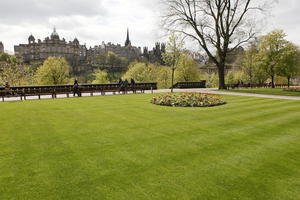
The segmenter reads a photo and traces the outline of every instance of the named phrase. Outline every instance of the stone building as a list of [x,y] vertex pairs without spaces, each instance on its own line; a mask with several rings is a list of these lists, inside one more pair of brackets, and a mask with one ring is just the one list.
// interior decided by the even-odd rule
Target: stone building
[[163,53],[166,53],[166,45],[165,43],[161,43],[157,42],[152,50],[150,50],[149,52],[148,47],[144,47],[142,56],[148,61],[152,63],[157,63],[163,65],[165,64],[162,58]]
[[124,47],[119,44],[113,44],[110,42],[107,43],[107,44],[104,42],[103,41],[101,45],[97,45],[92,48],[88,49],[88,59],[93,65],[96,61],[96,56],[99,54],[103,55],[107,55],[108,52],[112,52],[118,56],[121,57],[128,59],[130,61],[138,60],[142,55],[141,48],[142,47],[136,47],[131,45],[131,43],[129,35],[129,31],[127,28],[127,35]]
[[125,45],[115,44],[102,42],[102,44],[91,47],[88,50],[85,45],[80,44],[77,38],[72,41],[67,42],[63,37],[61,40],[55,28],[54,29],[50,37],[46,37],[42,42],[39,38],[37,41],[33,35],[30,35],[28,39],[28,44],[22,44],[14,46],[15,55],[26,63],[42,62],[51,56],[58,57],[63,57],[67,60],[71,67],[71,73],[75,75],[79,75],[93,70],[93,65],[98,64],[97,57],[99,54],[107,56],[108,52],[112,52],[118,56],[125,58],[130,62],[137,60],[145,59],[150,62],[155,62],[162,63],[161,55],[165,50],[165,44],[156,43],[156,44],[152,51],[148,51],[147,47],[144,48],[144,52],[142,52],[141,47],[132,46],[129,34],[129,30],[127,28],[127,34],[126,38]]
[[67,42],[64,38],[60,39],[55,27],[50,37],[46,37],[42,42],[39,38],[37,41],[33,35],[30,35],[28,39],[28,44],[21,44],[14,47],[15,55],[20,58],[26,63],[38,62],[42,62],[51,56],[58,57],[63,57],[67,60],[71,67],[71,72],[75,74],[80,73],[85,68],[86,62],[87,49],[85,45],[81,45],[76,37],[73,41]]
[[4,53],[4,46],[2,42],[0,40],[0,53]]

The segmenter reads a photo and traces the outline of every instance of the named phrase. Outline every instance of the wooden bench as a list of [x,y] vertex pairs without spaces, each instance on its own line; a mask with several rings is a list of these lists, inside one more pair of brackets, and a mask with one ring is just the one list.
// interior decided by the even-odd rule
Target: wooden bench
[[206,88],[206,82],[204,79],[203,81],[195,82],[177,82],[177,83],[173,85],[173,88],[183,89],[196,88]]

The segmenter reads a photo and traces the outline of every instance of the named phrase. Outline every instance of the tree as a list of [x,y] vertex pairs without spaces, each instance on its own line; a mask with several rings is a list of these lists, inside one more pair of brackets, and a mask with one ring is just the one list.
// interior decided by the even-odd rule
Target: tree
[[300,72],[300,54],[299,47],[290,42],[287,42],[285,47],[280,56],[279,61],[279,65],[277,70],[279,75],[287,78],[288,86],[289,88],[290,86],[290,80]]
[[39,67],[37,71],[36,76],[37,79],[39,84],[46,85],[55,85],[64,84],[68,82],[69,78],[69,69],[70,69],[69,65],[65,59],[66,58],[56,57],[48,57],[44,62],[42,66]]
[[34,75],[33,71],[31,71],[30,67],[22,64],[16,63],[14,63],[0,62],[0,85],[4,85],[6,81],[7,82],[12,86],[31,85],[34,83],[34,78],[33,80]]
[[242,63],[242,69],[245,74],[248,78],[248,82],[252,85],[254,82],[254,80],[258,65],[259,64],[258,59],[258,49],[257,45],[252,44],[250,47],[245,53]]
[[281,59],[282,57],[282,53],[284,52],[287,41],[284,39],[286,36],[283,30],[275,30],[268,34],[262,37],[261,36],[259,47],[259,59],[260,65],[264,71],[269,76],[271,80],[272,88],[275,88],[275,84],[274,82],[278,67],[282,63]]
[[6,81],[7,82],[12,86],[28,85],[32,85],[34,82],[33,76],[33,72],[30,68],[29,66],[22,64],[20,60],[16,59],[16,57],[5,53],[1,54],[0,55],[0,85],[4,85]]
[[245,75],[243,71],[237,70],[238,71],[234,70],[231,70],[233,71],[229,71],[226,75],[225,78],[226,84],[234,84],[241,83],[241,80],[244,84],[245,79]]
[[15,56],[12,56],[6,53],[0,53],[0,62],[4,62],[12,64],[20,63]]
[[183,54],[179,59],[175,73],[175,77],[176,81],[183,82],[195,81],[199,81],[200,75],[198,68],[199,66],[191,56],[186,54]]
[[109,70],[112,71],[116,71],[116,69],[119,69],[119,71],[122,71],[122,69],[126,69],[128,67],[129,63],[129,62],[126,58],[122,57],[120,57],[113,52],[109,51],[105,54],[97,54],[96,57],[95,61],[93,64],[94,67],[99,69],[100,70],[104,68]]
[[156,80],[158,84],[158,88],[170,88],[171,84],[171,69],[168,67],[164,66],[160,66],[157,73],[157,78]]
[[95,79],[91,82],[94,84],[108,83],[110,82],[108,77],[108,73],[104,71],[98,70],[94,73]]
[[164,23],[168,30],[171,30],[182,33],[186,36],[197,42],[215,64],[218,68],[219,80],[219,89],[226,89],[225,80],[225,64],[228,53],[234,50],[241,45],[251,40],[254,36],[254,29],[253,24],[250,24],[250,14],[254,11],[261,10],[260,6],[254,4],[258,1],[250,0],[164,0],[167,12],[164,18]]
[[123,77],[123,79],[127,79],[128,80],[133,79],[137,82],[157,82],[159,88],[170,88],[171,80],[171,71],[170,67],[164,66],[160,66],[153,64],[137,62],[133,62],[130,66],[128,70]]
[[171,67],[171,92],[173,92],[174,78],[174,74],[179,60],[182,53],[182,49],[184,45],[183,41],[179,39],[181,38],[173,32],[172,32],[170,36],[169,37],[166,48],[166,53],[164,53],[163,52],[162,57],[165,63]]
[[146,63],[133,62],[135,63],[131,63],[128,70],[123,77],[123,79],[127,79],[130,80],[131,78],[135,80],[137,82],[145,82],[149,81],[149,70]]
[[202,75],[201,73],[201,78],[202,80],[206,80],[206,87],[209,88],[217,88],[218,86],[218,75],[215,73],[203,73]]

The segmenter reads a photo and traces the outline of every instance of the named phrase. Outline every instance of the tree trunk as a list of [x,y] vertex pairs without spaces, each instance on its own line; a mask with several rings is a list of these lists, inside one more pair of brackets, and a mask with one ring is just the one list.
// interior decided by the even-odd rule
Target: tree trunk
[[175,69],[173,66],[172,71],[171,84],[171,92],[173,93],[174,79],[174,73]]
[[227,89],[226,85],[225,84],[225,64],[220,64],[218,67],[219,83],[219,87],[220,91],[222,89]]
[[274,80],[274,76],[271,76],[271,82],[272,88],[275,88]]
[[287,77],[288,83],[288,89],[290,86],[290,77]]

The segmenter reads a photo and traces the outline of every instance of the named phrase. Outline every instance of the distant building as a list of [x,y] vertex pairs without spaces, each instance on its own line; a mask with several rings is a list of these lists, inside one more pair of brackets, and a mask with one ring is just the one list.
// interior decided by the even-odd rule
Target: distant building
[[14,47],[15,55],[20,58],[26,63],[38,62],[42,62],[51,56],[58,57],[63,57],[67,60],[71,67],[71,71],[74,73],[77,73],[81,71],[80,66],[84,66],[86,61],[87,49],[85,45],[81,45],[76,37],[73,41],[67,42],[64,38],[60,39],[55,27],[50,37],[46,37],[43,42],[39,39],[36,41],[33,35],[30,35],[28,39],[28,44],[21,44]]
[[63,57],[67,60],[71,67],[71,73],[77,75],[88,72],[92,71],[94,69],[93,66],[99,64],[97,59],[98,55],[106,55],[111,51],[119,57],[126,58],[129,62],[142,60],[154,63],[164,64],[162,58],[162,54],[166,52],[166,47],[164,43],[156,43],[154,49],[149,52],[147,47],[144,46],[143,53],[141,47],[137,47],[133,46],[131,42],[128,28],[125,42],[123,46],[119,44],[115,44],[102,42],[102,44],[91,47],[87,49],[86,45],[81,45],[76,37],[73,41],[67,42],[64,38],[60,39],[60,37],[55,28],[54,28],[52,33],[50,37],[46,37],[42,42],[39,38],[37,41],[33,35],[30,35],[28,39],[28,44],[21,44],[14,46],[15,55],[26,63],[42,62],[51,56],[58,57]]
[[125,43],[125,47],[127,47],[131,46],[131,42],[129,36],[129,30],[127,27],[127,37]]
[[2,42],[0,40],[0,53],[4,53],[4,46]]
[[105,55],[109,52],[113,52],[115,54],[120,57],[123,57],[129,60],[130,61],[138,60],[142,55],[141,48],[139,47],[132,46],[131,43],[129,35],[129,31],[127,28],[127,35],[125,43],[125,46],[121,46],[120,44],[113,44],[110,42],[106,44],[105,42],[101,42],[103,43],[101,45],[97,45],[92,48],[88,49],[88,53],[87,51],[88,56],[88,60],[92,61],[91,62],[91,63],[95,63],[96,61],[96,56],[99,54]]
[[163,53],[166,53],[166,47],[165,43],[161,43],[157,42],[154,47],[150,52],[148,49],[148,47],[144,47],[142,56],[148,61],[152,63],[157,63],[163,65],[165,64],[162,58]]

